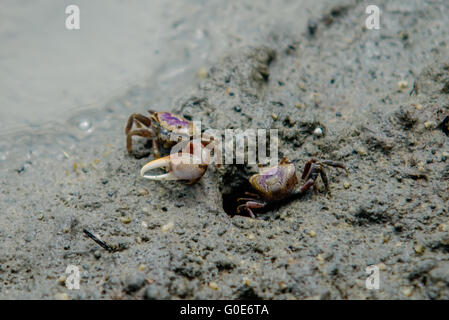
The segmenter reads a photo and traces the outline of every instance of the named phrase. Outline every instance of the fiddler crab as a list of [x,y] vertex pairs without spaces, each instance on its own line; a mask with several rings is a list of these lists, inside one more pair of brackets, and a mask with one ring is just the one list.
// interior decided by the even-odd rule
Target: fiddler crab
[[[143,178],[154,180],[180,180],[190,184],[195,183],[201,179],[205,173],[210,162],[210,152],[218,143],[212,139],[193,142],[191,138],[198,133],[193,123],[182,117],[169,112],[157,112],[149,111],[150,118],[137,113],[130,115],[125,130],[127,138],[127,151],[132,154],[132,136],[139,136],[152,139],[154,159],[143,166],[140,173]],[[344,163],[327,160],[310,159],[305,164],[301,177],[304,182],[301,186],[297,176],[295,166],[284,157],[278,165],[266,168],[261,168],[259,173],[250,177],[249,182],[258,194],[246,192],[246,197],[238,198],[237,215],[246,210],[250,217],[255,218],[253,210],[265,208],[272,204],[297,197],[303,194],[312,187],[316,191],[316,180],[320,176],[327,191],[329,190],[328,179],[324,167],[329,166],[340,168],[348,171]],[[169,156],[160,157],[159,142],[166,148],[172,147],[180,141],[184,141],[182,149],[178,152],[172,152]],[[166,168],[167,173],[159,175],[148,175],[147,172],[162,167]],[[171,139],[174,133],[180,139]],[[138,129],[132,130],[134,123]]]
[[240,214],[244,209],[252,218],[256,218],[252,209],[261,209],[271,204],[299,196],[303,194],[312,187],[316,190],[316,180],[320,175],[326,188],[329,191],[328,179],[324,167],[324,165],[341,168],[347,170],[346,166],[342,163],[328,160],[311,159],[306,162],[301,178],[305,182],[298,188],[299,181],[296,172],[295,166],[284,157],[277,166],[265,168],[261,168],[259,173],[252,176],[248,179],[251,185],[258,193],[257,194],[246,192],[247,197],[237,199],[237,202],[245,202],[237,207],[237,214]]
[[[193,136],[198,132],[193,123],[182,117],[169,112],[156,112],[149,110],[150,117],[137,113],[132,114],[128,120],[125,129],[125,133],[127,138],[126,142],[128,153],[132,154],[132,136],[139,136],[152,139],[153,147],[153,154],[156,159],[160,158],[160,148],[159,143],[162,143],[164,148],[169,148],[174,146],[178,141],[172,137],[176,136],[180,140],[183,138],[189,138]],[[133,130],[133,124],[135,124],[137,128]]]
[[[143,178],[154,180],[180,180],[185,182],[188,184],[193,184],[200,180],[205,173],[210,162],[209,146],[215,143],[213,142],[206,146],[201,142],[198,147],[193,141],[188,141],[184,147],[180,152],[171,154],[167,156],[151,161],[143,166],[140,173]],[[160,168],[165,167],[168,172],[161,175],[146,175],[147,172],[154,169]],[[200,149],[199,155],[193,151],[196,146]]]
[[[178,115],[168,112],[156,112],[149,110],[150,118],[136,112],[129,117],[125,130],[127,139],[126,142],[128,153],[132,154],[132,136],[140,136],[152,139],[154,160],[143,166],[141,170],[141,176],[147,179],[154,180],[182,180],[189,184],[194,184],[205,174],[210,160],[210,150],[218,143],[210,139],[202,139],[197,144],[190,139],[199,133],[194,123]],[[165,148],[170,148],[184,140],[184,146],[178,153],[174,153],[168,156],[161,157],[159,142]],[[146,172],[165,166],[167,174],[157,175],[146,175]],[[134,123],[137,128],[132,131]]]

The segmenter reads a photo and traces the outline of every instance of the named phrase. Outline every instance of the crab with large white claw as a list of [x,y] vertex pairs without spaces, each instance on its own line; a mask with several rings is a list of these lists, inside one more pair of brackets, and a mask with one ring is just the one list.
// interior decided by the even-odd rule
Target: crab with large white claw
[[[171,154],[167,156],[151,161],[143,166],[140,173],[143,178],[151,180],[179,180],[184,181],[188,184],[193,184],[197,182],[202,178],[206,171],[211,158],[210,155],[210,149],[215,143],[211,143],[206,146],[200,143],[196,144],[193,142],[188,142],[181,152]],[[164,167],[168,169],[167,173],[159,175],[146,175],[147,171]],[[196,147],[200,148],[199,152],[194,152]]]

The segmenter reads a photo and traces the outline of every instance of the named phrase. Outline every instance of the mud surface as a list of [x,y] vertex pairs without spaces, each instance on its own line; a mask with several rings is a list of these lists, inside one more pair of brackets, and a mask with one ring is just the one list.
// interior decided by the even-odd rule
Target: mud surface
[[[366,2],[360,1],[335,1],[293,28],[289,23],[270,24],[260,41],[251,44],[235,42],[229,51],[199,74],[199,79],[181,92],[172,92],[177,97],[169,109],[202,122],[207,128],[279,128],[279,152],[294,163],[299,172],[309,157],[342,161],[347,165],[349,173],[336,169],[327,170],[332,194],[310,192],[302,198],[263,214],[259,219],[228,215],[223,208],[236,189],[244,189],[244,180],[257,171],[257,167],[226,165],[219,169],[211,168],[199,183],[191,186],[173,182],[152,182],[139,178],[139,170],[151,157],[136,159],[126,154],[124,128],[128,115],[151,108],[151,91],[145,84],[137,85],[113,98],[101,109],[78,115],[50,129],[3,136],[0,142],[0,298],[141,299],[307,299],[449,299],[449,221],[448,217],[449,139],[443,121],[449,113],[449,3],[444,1],[399,1],[377,1],[382,10],[381,30],[367,30],[364,26]],[[69,290],[64,287],[66,265],[77,265],[81,272],[80,290]],[[378,265],[381,277],[379,290],[366,290],[367,265]],[[116,251],[109,253],[83,234],[84,228],[98,235]],[[149,147],[140,139],[135,146],[141,151]],[[325,134],[319,137],[312,133],[319,126]]]

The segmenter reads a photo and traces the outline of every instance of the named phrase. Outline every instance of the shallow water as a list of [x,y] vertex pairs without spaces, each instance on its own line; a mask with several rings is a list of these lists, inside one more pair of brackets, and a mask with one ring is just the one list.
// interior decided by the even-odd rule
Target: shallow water
[[[78,110],[89,108],[97,109],[113,96],[135,84],[154,80],[154,75],[163,73],[162,80],[183,74],[187,69],[196,67],[208,57],[208,39],[194,24],[185,29],[179,16],[179,12],[190,12],[194,16],[200,7],[197,1],[184,6],[180,1],[165,7],[162,1],[122,1],[104,2],[79,1],[81,30],[66,30],[65,25],[65,8],[71,1],[36,1],[19,4],[9,0],[2,8],[1,18],[3,25],[0,35],[2,46],[0,57],[0,73],[7,76],[0,77],[0,127],[2,132],[23,127],[33,127],[38,128],[44,123],[51,121],[61,122]],[[203,52],[198,54],[199,46]]]
[[[74,127],[83,126],[80,110],[98,110],[113,98],[136,86],[145,88],[144,92],[151,102],[151,108],[158,110],[172,108],[174,95],[194,80],[199,69],[221,56],[240,43],[250,44],[258,40],[271,25],[293,22],[292,26],[305,24],[302,20],[306,13],[306,3],[310,8],[312,1],[257,1],[170,1],[169,5],[164,0],[146,1],[77,1],[80,11],[80,30],[67,30],[65,26],[66,14],[65,9],[72,1],[2,1],[0,38],[2,44],[0,51],[0,98],[0,134],[30,128],[41,129],[51,122],[67,125],[67,119],[75,119]],[[285,20],[285,12],[297,11],[297,15],[289,15]]]

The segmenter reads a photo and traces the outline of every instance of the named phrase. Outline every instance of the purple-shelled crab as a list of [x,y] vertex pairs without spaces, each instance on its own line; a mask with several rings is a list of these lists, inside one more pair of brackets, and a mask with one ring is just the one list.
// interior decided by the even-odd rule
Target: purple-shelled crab
[[282,158],[279,165],[267,168],[261,168],[260,172],[250,177],[249,181],[251,185],[259,194],[245,192],[248,197],[236,199],[239,202],[245,202],[237,207],[237,212],[239,215],[243,209],[254,219],[255,215],[252,209],[261,209],[266,207],[270,204],[278,202],[301,195],[307,191],[311,187],[315,187],[316,180],[320,175],[326,188],[329,189],[327,176],[323,167],[326,165],[341,168],[347,170],[344,163],[327,160],[310,159],[306,163],[301,178],[304,182],[301,187],[297,188],[299,182],[294,165],[285,158]]
[[[152,139],[153,147],[153,154],[156,159],[161,158],[159,142],[165,148],[170,148],[183,139],[188,140],[198,132],[193,123],[178,115],[168,112],[156,112],[149,110],[150,117],[137,113],[132,114],[129,118],[125,130],[127,138],[126,142],[128,153],[132,154],[132,136],[139,136]],[[137,127],[133,130],[133,124]]]
[[[151,139],[153,144],[153,154],[155,159],[144,165],[141,170],[141,176],[147,179],[154,180],[180,180],[192,184],[200,180],[206,171],[211,159],[210,155],[211,149],[218,145],[218,142],[214,141],[213,137],[207,138],[202,137],[195,144],[193,139],[200,136],[200,129],[195,127],[194,123],[178,115],[168,112],[159,112],[149,111],[150,118],[138,113],[132,114],[129,118],[125,129],[128,153],[132,154],[132,136],[139,136]],[[161,158],[159,143],[165,148],[171,148],[181,142],[182,149],[178,152],[171,151],[172,154]],[[147,175],[147,171],[165,167],[167,173],[159,175]],[[219,149],[214,149],[217,154],[222,155]],[[136,128],[132,129],[135,123]]]

